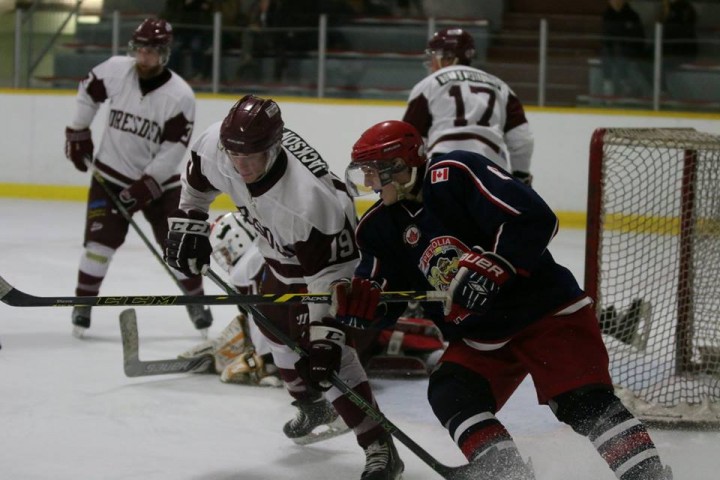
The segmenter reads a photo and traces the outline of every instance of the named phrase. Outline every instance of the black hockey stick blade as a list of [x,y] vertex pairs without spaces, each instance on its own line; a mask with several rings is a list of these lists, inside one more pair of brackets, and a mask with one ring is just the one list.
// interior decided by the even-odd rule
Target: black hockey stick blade
[[214,357],[210,354],[190,359],[174,359],[143,361],[139,360],[139,342],[135,309],[127,309],[120,313],[120,320],[119,318],[123,350],[124,373],[129,377],[134,377],[184,373],[203,373],[209,371],[214,366]]
[[[193,305],[260,305],[290,303],[330,303],[331,295],[327,293],[301,293],[279,294],[243,295],[238,294],[212,295],[182,295],[178,296],[168,295],[112,296],[93,296],[39,297],[21,291],[15,288],[0,276],[0,299],[3,303],[17,307],[44,307],[105,306],[165,306],[174,305],[178,306]],[[409,291],[405,292],[383,292],[380,299],[385,302],[432,301],[444,301],[446,296],[445,292],[433,291]]]

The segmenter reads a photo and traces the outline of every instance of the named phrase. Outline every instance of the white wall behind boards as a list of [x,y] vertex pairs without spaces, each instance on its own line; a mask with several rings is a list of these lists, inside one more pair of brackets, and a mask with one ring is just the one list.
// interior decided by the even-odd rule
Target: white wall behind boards
[[[632,112],[562,109],[529,109],[528,117],[535,136],[535,148],[532,169],[535,179],[535,187],[554,210],[584,213],[587,193],[587,161],[590,137],[596,127],[693,127],[699,130],[720,135],[720,115],[656,114],[649,112]],[[0,190],[5,185],[30,184],[64,186],[87,186],[89,176],[76,171],[63,155],[64,129],[74,110],[74,95],[65,92],[41,93],[28,91],[18,92],[0,91],[0,168]],[[405,108],[402,102],[327,101],[277,97],[287,127],[300,134],[324,156],[333,171],[342,177],[353,143],[366,128],[379,121],[401,118]],[[195,135],[211,124],[222,119],[237,98],[230,96],[198,98]],[[98,144],[104,125],[105,111],[101,110],[92,127],[94,140]]]

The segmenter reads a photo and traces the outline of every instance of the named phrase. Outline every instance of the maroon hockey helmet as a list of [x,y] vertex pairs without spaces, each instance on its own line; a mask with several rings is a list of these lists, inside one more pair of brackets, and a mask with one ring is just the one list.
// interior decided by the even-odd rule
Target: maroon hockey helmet
[[443,58],[457,58],[459,64],[469,65],[476,54],[475,46],[473,37],[467,31],[460,28],[446,28],[435,33],[428,43],[427,53],[441,54]]
[[127,54],[134,56],[139,48],[145,48],[150,47],[156,49],[160,56],[160,62],[162,66],[168,63],[170,55],[170,46],[173,40],[172,27],[170,23],[162,19],[153,19],[147,18],[136,28],[128,45],[129,49]]
[[426,159],[423,139],[415,127],[405,121],[391,120],[376,124],[365,131],[353,146],[351,157],[353,163],[362,163],[378,161],[385,162],[401,158],[408,167],[416,167],[423,165]]
[[246,95],[233,106],[222,123],[220,130],[220,141],[223,148],[230,152],[242,154],[249,154],[261,152],[267,150],[281,140],[284,126],[279,106],[272,99],[265,99],[252,95]]
[[154,19],[148,18],[143,21],[136,29],[133,34],[131,42],[135,45],[140,46],[169,47],[173,38],[172,27],[170,23],[163,19]]

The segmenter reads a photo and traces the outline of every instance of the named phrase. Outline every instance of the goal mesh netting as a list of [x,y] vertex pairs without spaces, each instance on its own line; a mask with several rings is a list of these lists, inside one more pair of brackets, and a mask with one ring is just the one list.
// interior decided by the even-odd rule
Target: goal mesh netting
[[585,289],[596,301],[598,317],[610,355],[612,376],[625,403],[641,418],[661,423],[720,424],[720,137],[686,129],[599,129],[593,135],[590,158]]

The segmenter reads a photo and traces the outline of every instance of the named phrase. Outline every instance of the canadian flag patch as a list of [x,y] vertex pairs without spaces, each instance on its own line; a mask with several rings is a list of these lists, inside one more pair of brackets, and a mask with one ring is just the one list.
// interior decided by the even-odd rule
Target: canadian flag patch
[[449,178],[449,171],[448,167],[444,167],[431,171],[431,183],[435,183],[447,181]]

